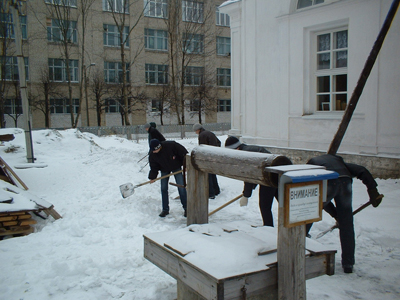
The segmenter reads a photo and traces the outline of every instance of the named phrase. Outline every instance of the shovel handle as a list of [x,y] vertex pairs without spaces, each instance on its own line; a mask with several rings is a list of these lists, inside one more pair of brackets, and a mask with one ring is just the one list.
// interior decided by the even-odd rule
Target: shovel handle
[[157,181],[174,175],[178,174],[182,172],[182,170],[180,170],[175,172],[174,172],[160,177],[153,180],[148,181],[141,183],[137,185],[135,185],[135,188],[138,187],[151,183],[155,181]]
[[238,196],[224,204],[208,214],[208,216],[210,216],[215,213],[227,206],[239,199],[244,195],[242,194]]

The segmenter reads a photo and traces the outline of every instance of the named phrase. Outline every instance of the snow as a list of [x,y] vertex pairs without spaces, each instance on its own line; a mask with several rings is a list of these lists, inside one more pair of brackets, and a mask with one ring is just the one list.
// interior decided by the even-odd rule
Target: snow
[[[143,235],[156,235],[163,232],[178,231],[188,232],[180,201],[172,199],[179,194],[174,186],[170,186],[170,214],[165,218],[157,217],[161,210],[160,181],[138,187],[133,195],[125,199],[120,195],[119,185],[130,182],[135,185],[147,181],[148,165],[140,172],[146,161],[138,162],[148,151],[147,138],[138,142],[115,136],[100,137],[70,129],[61,131],[51,130],[33,131],[33,148],[37,164],[48,167],[14,169],[16,173],[29,188],[28,193],[41,200],[53,204],[55,209],[63,218],[56,221],[51,217],[46,220],[33,216],[38,223],[34,225],[36,232],[24,237],[10,238],[0,241],[1,272],[0,277],[0,299],[49,300],[95,300],[124,299],[157,300],[177,299],[176,280],[144,258],[143,253]],[[377,209],[370,206],[355,216],[356,246],[356,264],[353,274],[343,274],[340,263],[340,245],[337,229],[316,240],[326,248],[337,250],[335,275],[318,277],[307,281],[307,300],[332,299],[400,299],[400,221],[396,214],[400,208],[400,190],[399,179],[377,180],[379,191],[385,195],[382,203]],[[258,204],[258,189],[250,199],[248,207],[240,207],[237,201],[209,217],[210,224],[234,224],[239,220],[258,226],[262,225]],[[0,134],[13,133],[16,138],[0,147],[0,156],[12,167],[26,164],[25,138],[22,129],[1,129]],[[217,176],[222,192],[215,200],[210,200],[210,212],[242,193],[243,184],[237,180]],[[353,209],[357,208],[369,199],[364,185],[355,178],[353,186]],[[231,239],[232,248],[237,247],[236,251],[227,252],[225,260],[233,262],[249,250],[240,239]],[[314,241],[317,234],[335,224],[333,219],[324,212],[322,221],[315,223],[310,232]],[[177,140],[190,151],[197,146],[197,138]],[[206,256],[212,249],[198,246],[198,252]],[[277,225],[277,202],[274,202],[273,213]],[[227,136],[218,136],[223,144]],[[258,227],[269,232],[276,229]],[[199,225],[190,225],[194,232]],[[208,267],[217,269],[215,264]]]

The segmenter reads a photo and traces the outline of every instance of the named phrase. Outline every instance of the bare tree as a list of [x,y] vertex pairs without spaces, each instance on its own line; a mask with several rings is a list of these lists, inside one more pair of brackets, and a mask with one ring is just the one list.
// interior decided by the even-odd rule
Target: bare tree
[[109,93],[108,88],[108,84],[104,81],[104,77],[103,73],[98,70],[94,72],[92,77],[91,78],[91,84],[89,81],[89,85],[91,90],[94,95],[94,99],[96,111],[97,121],[97,126],[101,126],[102,113],[103,113],[105,106],[105,101],[104,96],[108,94]]

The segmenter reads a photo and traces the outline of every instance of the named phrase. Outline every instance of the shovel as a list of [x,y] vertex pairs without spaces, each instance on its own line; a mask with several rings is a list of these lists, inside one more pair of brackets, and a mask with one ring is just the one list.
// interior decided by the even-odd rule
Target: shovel
[[174,172],[161,177],[157,178],[152,181],[152,180],[141,183],[134,186],[132,183],[128,183],[120,185],[120,190],[123,198],[125,198],[130,196],[134,193],[135,189],[136,188],[153,182],[159,180],[175,175],[182,172],[182,170],[180,170],[175,172]]
[[238,196],[231,200],[214,210],[207,215],[210,216],[227,206],[241,198],[244,195],[242,194]]

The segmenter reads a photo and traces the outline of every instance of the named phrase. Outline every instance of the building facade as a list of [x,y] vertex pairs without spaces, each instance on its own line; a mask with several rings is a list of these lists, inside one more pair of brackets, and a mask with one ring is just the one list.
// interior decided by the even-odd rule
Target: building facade
[[[33,128],[53,127],[134,125],[155,122],[159,124],[182,124],[226,122],[230,120],[231,84],[230,55],[230,16],[220,12],[218,7],[224,0],[200,1],[169,0],[33,0],[20,2],[19,8],[27,82]],[[1,98],[7,127],[16,127],[21,113],[21,102],[18,92],[18,70],[16,60],[14,24],[7,6],[4,2],[1,8],[1,58]]]
[[[341,121],[348,102],[358,81],[363,68],[392,4],[392,0],[287,0],[283,1],[263,0],[231,0],[225,2],[219,9],[231,16],[232,58],[232,134],[240,135],[245,142],[281,148],[327,151]],[[400,157],[400,61],[398,57],[400,50],[400,17],[397,13],[370,74],[338,152],[368,155],[376,157]]]

